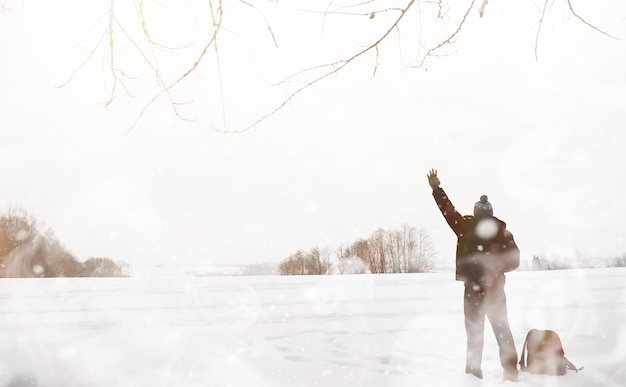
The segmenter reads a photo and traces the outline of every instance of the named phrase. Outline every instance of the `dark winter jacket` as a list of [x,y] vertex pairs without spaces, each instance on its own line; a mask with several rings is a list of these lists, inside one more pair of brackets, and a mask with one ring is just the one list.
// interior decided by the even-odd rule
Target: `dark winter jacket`
[[443,189],[439,187],[432,192],[435,200],[445,219],[457,236],[456,263],[456,279],[468,283],[475,283],[483,285],[492,285],[499,281],[504,280],[504,273],[516,269],[519,265],[519,250],[515,243],[513,236],[506,228],[506,223],[495,217],[491,216],[478,218],[469,215],[463,216],[457,212]]

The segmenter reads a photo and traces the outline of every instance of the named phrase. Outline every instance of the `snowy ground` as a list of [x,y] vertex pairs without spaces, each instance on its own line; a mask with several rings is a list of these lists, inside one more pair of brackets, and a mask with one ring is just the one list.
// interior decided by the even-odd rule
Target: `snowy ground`
[[519,353],[526,332],[532,328],[555,329],[561,336],[568,359],[585,370],[560,377],[522,375],[522,383],[502,382],[495,340],[487,325],[483,368],[486,378],[482,381],[464,375],[465,338],[462,309],[462,286],[448,273],[417,275],[369,275],[302,277],[196,277],[190,276],[107,279],[0,279],[0,387],[153,386],[393,386],[566,386],[571,387],[626,386],[626,269],[592,269],[580,270],[511,273],[508,278],[509,317]]

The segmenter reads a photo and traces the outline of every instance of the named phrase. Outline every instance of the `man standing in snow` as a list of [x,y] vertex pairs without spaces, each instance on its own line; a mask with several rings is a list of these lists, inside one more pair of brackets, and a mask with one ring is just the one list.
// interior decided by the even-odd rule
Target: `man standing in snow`
[[463,216],[456,210],[441,186],[436,170],[432,169],[427,175],[436,202],[445,219],[457,236],[456,263],[456,279],[464,282],[464,311],[467,340],[466,373],[482,378],[481,362],[484,343],[484,324],[486,315],[493,329],[499,348],[500,361],[504,371],[504,379],[516,381],[518,376],[517,363],[517,354],[512,334],[508,322],[506,300],[504,289],[506,272],[516,269],[519,265],[519,252],[512,235],[506,228],[506,223],[493,216],[492,206],[485,195],[480,196],[480,201],[475,203],[473,216],[469,215]]

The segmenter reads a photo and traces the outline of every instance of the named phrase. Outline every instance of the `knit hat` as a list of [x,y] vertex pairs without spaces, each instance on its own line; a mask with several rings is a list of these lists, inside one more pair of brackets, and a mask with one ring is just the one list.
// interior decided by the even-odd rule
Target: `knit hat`
[[480,201],[476,202],[474,208],[474,216],[477,217],[493,216],[493,210],[491,205],[488,200],[488,198],[485,194],[480,197]]

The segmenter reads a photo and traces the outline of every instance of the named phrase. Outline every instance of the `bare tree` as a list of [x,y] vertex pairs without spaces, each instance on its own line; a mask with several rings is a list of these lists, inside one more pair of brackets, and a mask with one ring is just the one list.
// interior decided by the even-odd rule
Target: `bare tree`
[[[387,230],[380,228],[374,231],[367,239],[359,238],[347,247],[343,244],[335,250],[335,255],[338,261],[336,267],[340,274],[429,272],[434,268],[436,257],[434,245],[427,231],[405,224],[397,229]],[[330,274],[332,267],[329,250],[315,247],[307,251],[299,250],[282,261],[279,265],[279,273],[285,275],[319,275]]]
[[[98,261],[88,261],[85,265],[77,260],[49,228],[43,230],[43,225],[19,206],[9,207],[6,213],[0,215],[0,277],[63,277],[90,276],[92,265]],[[122,263],[103,261],[99,262],[102,270],[93,274],[99,275],[103,274],[105,268],[110,276],[128,272],[127,267]]]
[[415,227],[404,224],[402,227],[402,234],[403,242],[402,246],[403,250],[401,264],[402,272],[410,272],[411,261],[415,250],[416,242],[416,232],[417,232]]
[[427,231],[423,229],[418,229],[405,223],[401,228],[388,231],[385,232],[387,257],[387,272],[399,273],[416,272],[430,272],[434,267],[436,257],[434,245]]
[[436,261],[436,252],[432,241],[427,231],[423,229],[418,229],[405,223],[401,228],[389,230],[377,229],[366,239],[358,239],[347,248],[340,247],[337,251],[337,257],[340,262],[339,267],[342,268],[342,260],[350,261],[356,257],[361,260],[369,269],[369,273],[392,273],[425,272],[432,271]]
[[22,207],[16,206],[11,206],[0,218],[0,264],[6,257],[6,256],[19,246],[30,243],[36,238],[40,231],[41,226],[32,215],[28,214]]
[[373,272],[372,269],[375,265],[371,251],[370,246],[370,241],[360,238],[359,238],[349,247],[345,249],[339,257],[345,259],[351,260],[355,257],[363,261],[365,265],[369,268],[370,272]]
[[129,272],[128,264],[119,263],[109,258],[95,258],[93,257],[86,260],[82,265],[82,271],[81,276],[90,277],[121,277],[128,276]]
[[371,258],[372,265],[370,265],[370,269],[372,273],[387,273],[387,260],[385,244],[386,235],[386,231],[382,228],[377,230],[370,236],[369,241],[370,250]]
[[415,234],[415,240],[411,250],[409,261],[409,272],[422,273],[432,271],[436,261],[436,252],[431,238],[426,230],[422,229],[418,229]]
[[362,239],[361,238],[348,247],[346,247],[342,244],[336,249],[337,267],[339,274],[361,274],[370,273],[368,262],[369,253],[369,249],[367,241]]
[[[84,59],[61,86],[68,84],[78,72],[86,68],[88,63],[103,54],[106,58],[109,87],[103,105],[108,108],[122,92],[134,97],[135,85],[142,80],[152,81],[153,93],[141,97],[136,119],[130,126],[130,131],[154,103],[162,98],[168,101],[174,114],[184,121],[195,119],[185,108],[190,102],[179,90],[183,84],[198,82],[192,75],[204,71],[209,71],[221,105],[221,111],[209,113],[221,115],[221,124],[213,129],[226,132],[241,132],[249,130],[276,114],[302,92],[349,67],[353,62],[370,60],[372,64],[372,73],[376,74],[385,44],[394,38],[399,42],[402,29],[409,29],[410,45],[422,48],[408,67],[426,68],[432,59],[447,54],[460,38],[469,19],[476,16],[482,18],[488,9],[488,1],[402,0],[338,0],[316,1],[269,0],[253,2],[242,0],[226,2],[219,0],[184,2],[190,11],[174,20],[169,20],[178,8],[173,3],[169,9],[162,2],[139,0],[124,2],[109,0],[101,16],[85,34],[82,41],[91,46]],[[301,68],[291,74],[278,79],[274,84],[284,91],[284,97],[264,111],[256,111],[256,117],[236,128],[230,127],[223,91],[229,86],[222,83],[224,48],[228,38],[241,33],[229,23],[236,15],[256,18],[260,29],[251,33],[266,37],[268,47],[278,48],[280,37],[294,33],[286,30],[279,37],[273,26],[281,24],[279,20],[270,21],[271,14],[284,19],[306,16],[318,17],[324,26],[331,20],[339,24],[356,23],[361,28],[359,43],[339,53],[333,58]],[[556,1],[545,1],[538,9],[536,22],[535,57],[538,57],[538,48],[545,17]],[[612,38],[612,35],[600,29],[578,12],[571,0],[561,0],[573,18],[593,30]],[[196,25],[195,34],[181,37],[184,42],[170,43],[170,36],[176,36],[181,25]],[[412,34],[413,28],[431,25],[444,26],[437,33]],[[332,40],[341,43],[343,36],[335,36]],[[256,64],[251,63],[243,69],[250,71]],[[159,17],[165,18],[168,22],[156,23]]]
[[411,271],[412,263],[415,259],[415,255],[418,231],[415,227],[404,223],[400,228],[392,231],[389,233],[395,236],[391,239],[394,241],[393,246],[395,251],[392,255],[397,256],[397,265],[392,272],[407,273]]
[[388,260],[387,259],[388,267],[388,272],[395,273],[400,273],[402,272],[403,244],[404,242],[402,232],[401,230],[392,230],[385,233],[385,248],[387,252]]
[[300,250],[283,260],[279,265],[279,273],[282,275],[321,275],[328,274],[331,267],[329,254],[327,250],[322,250],[317,247],[314,247],[307,252]]

